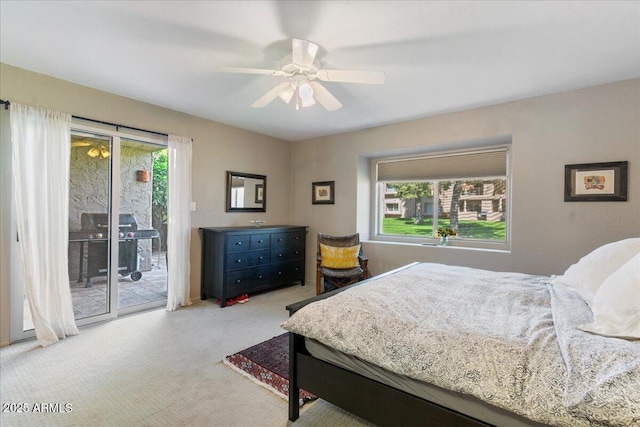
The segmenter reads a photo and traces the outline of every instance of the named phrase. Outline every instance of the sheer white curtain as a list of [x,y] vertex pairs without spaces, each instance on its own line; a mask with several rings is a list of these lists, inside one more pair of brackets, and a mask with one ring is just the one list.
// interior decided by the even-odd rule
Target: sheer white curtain
[[191,139],[173,135],[169,135],[168,140],[168,232],[167,240],[168,268],[168,285],[167,310],[174,311],[180,306],[187,306],[192,304],[190,297],[190,248],[191,226],[191,181],[192,144]]
[[15,187],[16,219],[25,290],[38,342],[43,346],[52,344],[68,335],[78,334],[73,311],[68,272],[68,213],[71,116],[60,112],[11,103],[10,120],[13,157],[12,162]]

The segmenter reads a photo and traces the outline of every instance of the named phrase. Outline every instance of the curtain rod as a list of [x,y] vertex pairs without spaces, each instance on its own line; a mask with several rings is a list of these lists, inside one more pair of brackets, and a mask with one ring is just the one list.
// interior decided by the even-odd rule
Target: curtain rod
[[[145,132],[168,137],[168,134],[160,132],[152,131],[147,130],[129,126],[93,119],[73,115],[72,117],[76,119],[88,121],[92,122],[106,125],[113,126],[117,128],[124,128],[137,131]],[[5,104],[5,110],[9,110],[8,109],[10,105],[10,101],[0,100],[0,104]],[[192,142],[194,140],[191,138]]]

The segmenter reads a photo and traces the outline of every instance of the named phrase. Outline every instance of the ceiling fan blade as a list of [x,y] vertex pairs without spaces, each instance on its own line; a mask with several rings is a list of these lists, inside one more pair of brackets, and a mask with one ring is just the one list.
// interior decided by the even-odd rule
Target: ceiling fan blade
[[290,74],[280,70],[258,69],[249,68],[231,67],[219,67],[213,70],[219,72],[235,73],[252,74],[268,75],[277,76],[286,76]]
[[314,97],[323,107],[329,111],[333,111],[338,109],[342,107],[342,104],[323,86],[319,83],[315,81],[310,81],[309,84],[312,88]]
[[288,104],[289,104],[295,93],[295,88],[292,83],[289,86],[284,88],[278,95],[282,100],[284,102]]
[[292,46],[292,59],[293,63],[308,69],[312,67],[319,47],[315,44],[305,40],[297,39],[293,39]]
[[384,72],[376,71],[359,71],[337,70],[321,70],[316,73],[316,77],[322,81],[335,82],[360,83],[367,84],[383,84],[386,80],[386,75]]
[[292,84],[289,82],[284,82],[279,84],[269,91],[264,95],[253,103],[250,107],[257,108],[261,108],[267,105],[277,97],[278,97],[281,91],[288,89],[286,88]]

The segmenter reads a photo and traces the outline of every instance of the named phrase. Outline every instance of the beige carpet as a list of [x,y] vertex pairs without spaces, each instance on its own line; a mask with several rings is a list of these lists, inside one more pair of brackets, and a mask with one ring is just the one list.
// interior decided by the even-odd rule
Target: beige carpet
[[[289,287],[253,296],[248,303],[221,309],[210,300],[170,313],[160,309],[81,328],[81,334],[46,348],[38,347],[35,341],[22,342],[0,349],[0,400],[4,406],[13,403],[29,409],[29,413],[0,413],[0,425],[5,426],[299,426],[360,426],[369,424],[322,400],[306,404],[301,409],[301,418],[293,424],[287,420],[287,402],[223,365],[222,358],[282,333],[279,323],[287,318],[286,305],[314,295],[315,289],[309,285]],[[34,413],[33,409],[51,407],[55,404],[60,408],[71,408],[71,413]]]

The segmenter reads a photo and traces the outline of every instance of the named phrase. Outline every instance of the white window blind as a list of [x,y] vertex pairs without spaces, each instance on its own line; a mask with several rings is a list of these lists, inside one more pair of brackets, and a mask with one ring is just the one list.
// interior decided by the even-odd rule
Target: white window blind
[[378,161],[378,181],[439,180],[444,180],[460,178],[476,178],[502,176],[507,176],[507,148],[472,152],[443,154],[430,156]]

